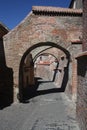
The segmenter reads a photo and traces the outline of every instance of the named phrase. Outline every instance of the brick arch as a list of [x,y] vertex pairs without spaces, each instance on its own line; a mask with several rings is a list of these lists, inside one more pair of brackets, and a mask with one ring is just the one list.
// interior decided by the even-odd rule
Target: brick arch
[[41,42],[39,43],[38,43],[32,46],[28,49],[26,51],[23,55],[20,62],[19,69],[19,92],[20,102],[22,99],[22,95],[23,81],[23,74],[22,69],[24,61],[26,57],[30,52],[31,54],[31,51],[39,47],[45,46],[49,46],[54,47],[59,49],[65,53],[66,57],[68,60],[68,66],[69,64],[70,58],[70,54],[68,50],[65,50],[67,49],[62,47],[56,43],[50,42]]
[[28,54],[30,52],[36,48],[43,46],[51,46],[59,49],[63,51],[68,57],[69,59],[70,55],[69,50],[68,52],[66,45],[65,48],[60,45],[61,44],[50,42],[41,42],[36,44],[35,44],[29,47],[24,53],[21,58],[21,63],[22,61]]
[[44,53],[42,52],[41,54],[37,54],[34,58],[34,63],[36,61],[39,56],[46,54],[53,56],[56,60],[57,61],[58,61],[57,57],[53,54],[49,53],[50,52]]

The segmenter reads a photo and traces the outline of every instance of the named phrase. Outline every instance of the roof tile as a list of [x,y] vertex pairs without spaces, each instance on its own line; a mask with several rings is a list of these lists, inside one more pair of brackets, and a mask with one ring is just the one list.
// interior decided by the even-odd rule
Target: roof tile
[[71,14],[82,14],[82,9],[76,9],[64,8],[56,7],[52,7],[48,6],[50,7],[46,6],[33,6],[32,9],[33,12],[47,12],[52,13],[50,12],[57,13],[64,13],[68,14],[66,13]]

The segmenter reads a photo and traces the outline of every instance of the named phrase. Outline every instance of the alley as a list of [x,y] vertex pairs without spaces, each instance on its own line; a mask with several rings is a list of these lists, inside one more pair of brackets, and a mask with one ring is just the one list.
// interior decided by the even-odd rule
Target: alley
[[[76,122],[75,115],[75,104],[70,100],[68,98],[65,94],[65,93],[44,93],[37,95],[38,96],[32,98],[28,101],[24,103],[15,103],[8,107],[3,109],[4,110],[0,110],[0,130],[79,130],[78,123]],[[39,86],[38,92],[40,93],[41,91],[51,89],[55,87],[57,87],[51,82],[42,82]]]

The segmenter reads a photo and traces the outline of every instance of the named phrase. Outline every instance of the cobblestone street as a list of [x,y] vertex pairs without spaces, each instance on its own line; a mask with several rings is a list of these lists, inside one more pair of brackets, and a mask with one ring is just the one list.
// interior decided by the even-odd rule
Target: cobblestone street
[[[8,107],[3,109],[4,110],[0,110],[0,130],[80,130],[78,126],[78,124],[75,117],[75,104],[70,100],[68,98],[65,94],[66,93],[48,93],[50,94],[45,94],[34,97],[33,98],[28,101],[30,102],[22,103],[15,103]],[[48,82],[46,83],[41,83],[39,87],[39,91],[49,89],[55,87],[53,83]]]

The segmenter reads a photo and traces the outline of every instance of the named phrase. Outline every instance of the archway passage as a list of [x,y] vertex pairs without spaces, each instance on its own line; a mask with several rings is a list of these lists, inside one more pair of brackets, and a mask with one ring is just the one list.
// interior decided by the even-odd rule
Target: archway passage
[[46,93],[55,92],[61,92],[65,91],[66,86],[68,81],[68,72],[70,57],[70,55],[68,51],[60,46],[54,43],[48,42],[44,43],[43,41],[43,43],[39,43],[29,48],[24,54],[22,58],[20,63],[19,74],[19,99],[21,102],[27,99],[27,98],[31,98],[33,96],[40,94],[40,90],[38,94],[38,88],[40,83],[43,82],[42,79],[44,79],[44,82],[44,83],[49,82],[54,82],[56,84],[56,88],[48,89]]
[[[48,80],[49,82],[53,82],[55,79],[56,71],[58,68],[59,62],[57,57],[55,57],[55,55],[48,53],[42,53],[38,55],[37,58],[35,56],[34,60],[35,58],[34,63],[35,76],[36,78],[40,77],[40,79],[44,79],[46,83]],[[53,49],[52,47],[51,51]]]

